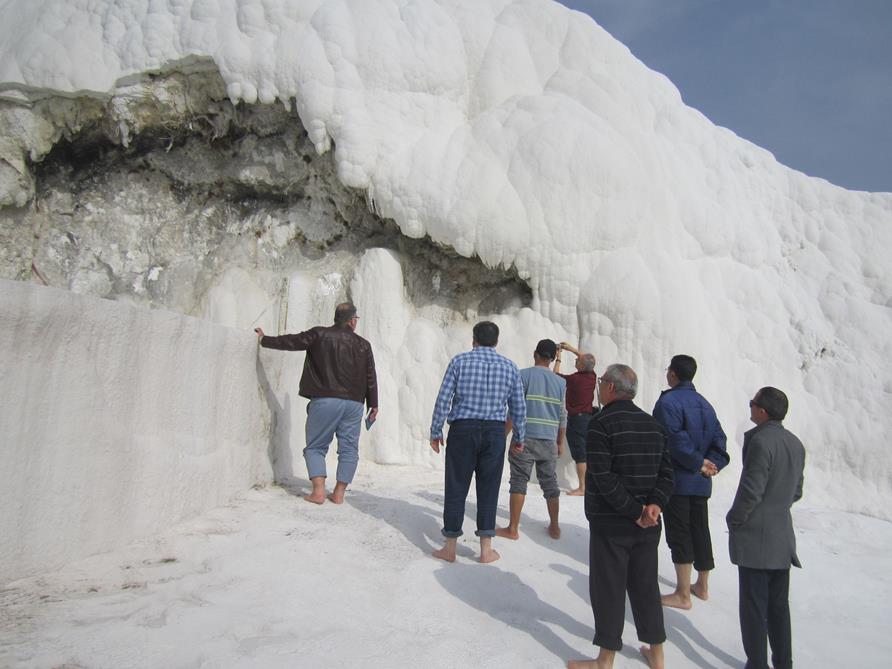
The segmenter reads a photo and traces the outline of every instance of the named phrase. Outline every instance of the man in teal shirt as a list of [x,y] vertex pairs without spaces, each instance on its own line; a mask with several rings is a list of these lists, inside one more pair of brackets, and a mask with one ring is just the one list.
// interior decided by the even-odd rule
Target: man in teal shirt
[[560,538],[560,529],[558,520],[560,491],[556,475],[556,462],[562,452],[567,420],[565,405],[566,381],[548,368],[557,355],[557,344],[548,338],[539,341],[533,354],[534,366],[521,370],[520,375],[524,390],[526,409],[526,428],[523,451],[509,450],[510,480],[510,509],[509,526],[495,530],[498,536],[515,540],[519,538],[518,526],[532,470],[535,464],[537,477],[545,498],[550,520],[548,531],[553,540]]

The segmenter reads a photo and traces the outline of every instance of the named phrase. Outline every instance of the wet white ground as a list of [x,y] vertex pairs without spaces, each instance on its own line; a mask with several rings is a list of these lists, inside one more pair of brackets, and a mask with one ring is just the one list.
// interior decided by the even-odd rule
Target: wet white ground
[[[530,490],[518,542],[495,540],[503,559],[491,565],[476,564],[472,491],[459,560],[451,566],[428,556],[440,543],[441,473],[429,469],[363,464],[345,505],[316,507],[297,497],[308,485],[299,479],[288,489],[277,487],[253,490],[239,501],[116,552],[95,556],[51,573],[4,584],[0,593],[0,667],[122,668],[127,667],[462,667],[562,667],[568,657],[592,656],[592,618],[587,595],[587,530],[580,498],[562,497],[563,538],[555,543],[545,534],[545,506],[535,485]],[[791,595],[796,663],[800,667],[882,667],[892,660],[892,640],[888,634],[892,608],[892,578],[888,570],[892,523],[815,508],[820,491],[805,491],[812,499],[794,513],[804,570],[794,570]],[[667,667],[744,667],[737,623],[736,569],[728,563],[721,502],[714,503],[712,522],[717,564],[709,602],[697,602],[690,612],[667,610]],[[625,643],[615,667],[643,667],[628,611]],[[666,592],[674,579],[667,548],[661,546],[661,583]],[[502,493],[500,523],[506,518],[507,494]]]

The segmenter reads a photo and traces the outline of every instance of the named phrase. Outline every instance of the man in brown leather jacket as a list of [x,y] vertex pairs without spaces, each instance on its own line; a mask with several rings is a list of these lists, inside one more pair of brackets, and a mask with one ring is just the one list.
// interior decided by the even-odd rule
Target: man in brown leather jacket
[[352,482],[358,463],[358,445],[363,413],[363,401],[369,408],[369,421],[375,420],[378,410],[376,374],[372,349],[369,342],[354,332],[358,319],[355,306],[349,301],[336,306],[333,326],[318,326],[297,334],[288,334],[276,337],[265,336],[261,328],[255,328],[262,347],[307,352],[298,393],[310,400],[306,425],[306,446],[303,452],[313,489],[304,499],[319,504],[325,502],[326,455],[333,437],[337,434],[338,450],[337,484],[328,499],[337,504],[343,503],[346,488]]

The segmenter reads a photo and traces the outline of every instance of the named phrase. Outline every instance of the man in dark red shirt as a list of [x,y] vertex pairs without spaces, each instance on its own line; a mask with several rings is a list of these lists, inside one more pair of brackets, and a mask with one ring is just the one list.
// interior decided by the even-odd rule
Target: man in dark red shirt
[[582,497],[585,493],[586,457],[586,437],[588,424],[593,412],[595,389],[597,378],[594,369],[596,362],[594,355],[581,352],[567,342],[561,342],[560,349],[570,351],[576,355],[576,372],[568,375],[560,373],[561,358],[560,351],[554,363],[554,371],[566,380],[566,405],[568,417],[566,436],[571,456],[575,462],[579,483],[576,489],[570,490],[567,494]]

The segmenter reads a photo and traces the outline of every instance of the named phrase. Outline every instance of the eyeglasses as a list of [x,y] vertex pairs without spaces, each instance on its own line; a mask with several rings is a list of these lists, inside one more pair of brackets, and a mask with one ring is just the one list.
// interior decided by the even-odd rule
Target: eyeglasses
[[613,385],[615,385],[614,382],[610,381],[611,380],[606,380],[602,377],[597,379],[597,382],[599,386],[605,383]]
[[754,400],[750,400],[749,403],[749,407],[751,408],[755,407],[764,409],[764,407],[763,407]]

